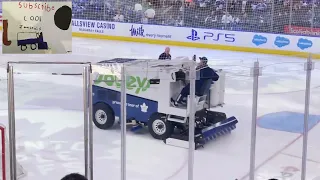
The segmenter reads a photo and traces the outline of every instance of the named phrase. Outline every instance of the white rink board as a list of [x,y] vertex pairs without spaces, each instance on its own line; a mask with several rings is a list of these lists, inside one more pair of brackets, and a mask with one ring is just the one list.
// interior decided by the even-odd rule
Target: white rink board
[[228,46],[235,46],[247,48],[259,48],[275,50],[280,50],[300,52],[306,52],[318,54],[320,51],[319,47],[320,45],[319,37],[294,36],[292,35],[286,35],[262,33],[217,30],[180,27],[162,26],[158,25],[136,24],[112,22],[86,20],[72,19],[73,32],[103,35],[115,36],[140,38],[154,40],[160,40],[184,42],[191,43],[212,44]]
[[[199,49],[187,49],[183,47],[171,47],[173,57],[182,56],[191,57],[195,54],[199,56],[206,56],[210,61],[210,65],[215,68],[225,68],[233,72],[227,76],[226,105],[222,111],[226,112],[228,116],[235,116],[241,120],[237,129],[231,134],[209,143],[202,149],[195,152],[195,177],[200,180],[214,177],[214,179],[229,180],[239,179],[248,173],[249,165],[249,152],[251,116],[252,80],[244,74],[249,76],[253,61],[259,60],[261,65],[276,64],[265,69],[259,82],[259,116],[276,111],[303,111],[304,103],[304,91],[300,91],[305,85],[303,66],[304,60],[293,58],[256,54]],[[15,75],[17,84],[15,93],[17,98],[16,124],[21,136],[17,135],[17,141],[23,148],[16,154],[24,160],[19,162],[24,166],[28,173],[24,180],[39,180],[51,177],[57,179],[70,172],[77,172],[84,173],[83,146],[83,128],[82,85],[82,77],[40,75],[36,74],[27,74],[23,75]],[[135,134],[127,131],[127,176],[132,180],[162,180],[166,179],[179,180],[187,180],[187,154],[184,149],[165,145],[163,142],[154,140],[147,134]],[[163,52],[164,46],[137,43],[95,40],[79,38],[74,38],[74,47],[79,49],[79,53],[74,53],[70,56],[48,56],[48,61],[94,61],[100,61],[109,58],[126,57],[157,58],[159,54]],[[255,175],[264,177],[268,174],[278,176],[283,171],[282,167],[293,166],[300,169],[301,160],[274,154],[296,138],[297,134],[258,129],[257,134],[257,166],[270,157],[276,157],[260,167]],[[106,169],[108,169],[110,179],[120,179],[120,130],[104,131],[94,128],[94,168],[95,172],[94,176],[98,179],[103,179],[106,175]],[[81,67],[77,71],[73,68],[61,66],[54,67],[51,65],[40,69],[36,66],[32,70],[25,67],[16,67],[16,71],[35,72],[82,72]],[[320,180],[313,178],[320,176],[319,165],[308,163],[308,180]],[[320,131],[315,128],[309,135],[309,145],[316,147]],[[4,99],[0,104],[4,110],[0,111],[1,121],[7,121],[7,104]],[[316,98],[312,98],[310,112],[314,113],[319,112],[319,102]],[[320,79],[319,71],[314,70],[312,77],[312,86],[317,86]],[[301,146],[292,145],[285,153],[291,153],[295,151],[294,155],[300,155]],[[24,56],[26,61],[43,60],[43,56],[37,55]],[[20,56],[4,56],[3,60],[21,60]],[[297,92],[277,95],[264,95],[264,93],[276,93],[290,91]],[[6,86],[4,80],[4,86],[1,98],[6,99]],[[2,79],[6,78],[6,70],[3,66]],[[313,159],[312,153],[309,148],[308,157]],[[317,97],[319,91],[313,92],[312,97]],[[43,105],[43,109],[32,109],[36,104],[37,108]],[[300,170],[294,177],[299,177]],[[89,53],[88,48],[94,48]],[[231,65],[241,65],[235,68]],[[30,104],[31,100],[35,104]]]

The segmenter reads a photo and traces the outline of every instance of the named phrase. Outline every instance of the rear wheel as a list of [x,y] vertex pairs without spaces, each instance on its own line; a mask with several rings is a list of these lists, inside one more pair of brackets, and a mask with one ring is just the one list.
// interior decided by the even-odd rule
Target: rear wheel
[[93,106],[93,121],[96,126],[101,129],[108,129],[112,127],[115,121],[115,116],[113,110],[106,104],[102,103],[98,103]]
[[158,113],[154,113],[156,114],[151,115],[148,122],[148,129],[153,138],[163,140],[169,138],[172,134],[174,130],[174,126],[171,122],[166,120],[166,116],[162,114]]

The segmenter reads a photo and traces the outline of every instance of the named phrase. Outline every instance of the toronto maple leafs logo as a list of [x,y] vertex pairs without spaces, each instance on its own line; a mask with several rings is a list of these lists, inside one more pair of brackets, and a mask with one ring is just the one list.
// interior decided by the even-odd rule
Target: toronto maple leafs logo
[[144,102],[141,106],[140,104],[141,112],[145,112],[146,113],[148,109],[148,107]]

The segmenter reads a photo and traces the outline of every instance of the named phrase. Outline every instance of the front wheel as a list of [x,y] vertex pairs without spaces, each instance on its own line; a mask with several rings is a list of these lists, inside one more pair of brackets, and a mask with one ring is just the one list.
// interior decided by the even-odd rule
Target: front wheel
[[172,134],[174,130],[174,125],[169,121],[167,121],[165,115],[158,113],[156,113],[150,116],[148,123],[148,129],[150,134],[156,139],[164,140],[170,137]]
[[115,116],[113,110],[106,104],[102,103],[98,103],[93,106],[93,121],[96,126],[101,129],[108,129],[112,127],[115,121]]
[[23,51],[27,50],[27,45],[21,45],[21,51]]

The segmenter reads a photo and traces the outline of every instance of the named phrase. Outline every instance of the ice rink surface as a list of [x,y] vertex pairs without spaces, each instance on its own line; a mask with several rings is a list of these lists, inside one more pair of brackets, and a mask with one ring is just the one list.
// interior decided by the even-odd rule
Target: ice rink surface
[[[303,123],[305,76],[304,65],[305,59],[277,56],[177,47],[171,47],[171,53],[173,57],[182,56],[206,56],[212,68],[227,70],[225,101],[226,105],[220,110],[240,119],[236,129],[230,134],[219,138],[206,144],[204,148],[195,151],[194,180],[244,180],[248,179],[250,147],[252,92],[252,78],[249,70],[257,59],[263,67],[259,83],[258,121],[257,131],[256,180],[265,180],[272,177],[281,180],[299,180],[301,172],[302,139],[301,130]],[[82,76],[55,76],[47,74],[52,72],[71,73],[82,73],[82,67],[78,66],[44,65],[15,65],[15,92],[17,151],[18,160],[27,171],[26,180],[38,180],[42,179],[53,180],[59,179],[69,172],[84,172],[83,129]],[[187,150],[166,145],[161,141],[155,140],[148,133],[146,129],[137,134],[127,131],[127,180],[187,180]],[[6,55],[0,54],[1,67],[0,72],[0,122],[6,125],[8,120],[7,112],[6,61],[88,61],[95,62],[119,57],[126,58],[142,58],[155,59],[164,50],[164,46],[73,38],[73,55]],[[94,127],[94,179],[101,180],[120,180],[120,127],[116,126],[112,130],[104,131]],[[307,168],[307,180],[320,180],[320,143],[317,139],[320,135],[320,125],[317,125],[320,119],[320,65],[316,60],[316,68],[312,73],[310,111],[314,121],[310,124]]]

